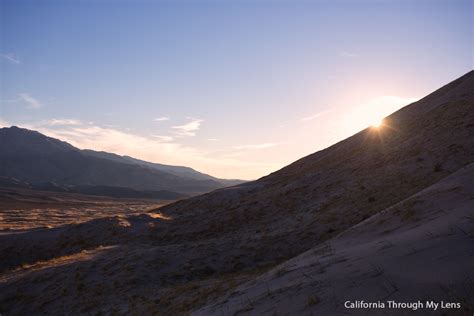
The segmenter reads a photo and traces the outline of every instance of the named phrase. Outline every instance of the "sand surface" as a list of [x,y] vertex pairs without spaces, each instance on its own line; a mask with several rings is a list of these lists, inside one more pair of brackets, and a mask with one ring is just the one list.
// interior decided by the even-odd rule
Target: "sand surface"
[[323,244],[279,265],[263,275],[238,287],[220,299],[218,303],[214,302],[194,312],[193,315],[249,314],[254,315],[348,315],[384,314],[399,315],[410,314],[413,310],[407,309],[361,310],[344,308],[344,302],[362,300],[369,302],[387,301],[406,302],[431,300],[462,303],[462,308],[435,310],[426,308],[418,310],[417,315],[471,315],[474,310],[474,207],[474,163],[426,189],[384,210]]
[[120,215],[128,215],[145,213],[149,210],[155,209],[170,202],[171,201],[120,199],[105,197],[88,196],[84,195],[63,193],[47,192],[20,189],[4,188],[0,187],[0,234],[42,227],[49,228],[55,227],[67,224],[79,223],[99,218]]

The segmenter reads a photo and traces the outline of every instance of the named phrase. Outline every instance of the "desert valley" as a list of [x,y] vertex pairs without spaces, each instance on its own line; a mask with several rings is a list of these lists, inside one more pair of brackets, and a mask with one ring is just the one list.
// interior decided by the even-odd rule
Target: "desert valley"
[[385,316],[474,316],[474,0],[465,0],[79,0],[0,0],[0,316],[72,315],[217,316]]
[[[0,129],[0,315],[123,315],[412,315],[473,315],[474,308],[474,70],[385,118],[380,126],[367,128],[325,149],[302,158],[279,170],[254,181],[224,180],[184,167],[154,164],[126,156],[80,149],[61,141],[24,128],[12,127]],[[376,308],[390,301],[405,303],[405,308]],[[372,302],[374,309],[360,308]],[[429,301],[442,303],[435,309]],[[416,308],[411,302],[424,302]]]

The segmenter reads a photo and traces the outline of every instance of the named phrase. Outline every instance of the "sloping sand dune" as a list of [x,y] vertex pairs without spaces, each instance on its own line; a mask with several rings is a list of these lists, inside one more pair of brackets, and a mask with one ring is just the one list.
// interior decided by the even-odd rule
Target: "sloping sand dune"
[[[346,301],[384,302],[391,300],[398,302],[412,302],[429,300],[462,303],[462,308],[444,309],[437,312],[459,315],[470,315],[474,310],[474,163],[418,193],[380,212],[323,244],[279,265],[255,280],[249,281],[214,303],[195,311],[192,315],[252,314],[331,315],[364,314],[377,312],[364,309],[348,309],[343,306]],[[399,315],[407,313],[411,310],[386,309],[377,313]],[[419,314],[434,315],[434,310],[425,308]]]

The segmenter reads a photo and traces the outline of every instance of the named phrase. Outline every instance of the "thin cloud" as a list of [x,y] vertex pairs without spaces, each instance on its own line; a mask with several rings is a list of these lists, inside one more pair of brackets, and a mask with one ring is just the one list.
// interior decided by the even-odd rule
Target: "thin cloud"
[[158,122],[167,121],[171,119],[168,117],[157,117],[159,118],[154,118],[153,121]]
[[176,134],[180,136],[195,136],[197,131],[200,129],[200,125],[204,121],[200,119],[194,119],[194,118],[188,123],[181,125],[171,127],[176,130]]
[[6,54],[0,54],[0,58],[8,61],[9,62],[16,64],[20,64],[21,62],[14,54],[10,53]]
[[39,100],[33,97],[27,93],[21,93],[19,94],[18,95],[18,101],[26,103],[28,109],[37,109],[42,107],[43,105]]
[[323,116],[330,112],[329,110],[325,110],[327,111],[323,111],[310,116],[304,117],[299,120],[303,122],[313,120],[315,119]]
[[152,137],[164,142],[170,142],[174,140],[175,139],[171,136],[155,135],[151,135]]
[[[63,125],[64,126],[79,125],[84,124],[80,121],[75,119],[51,119],[46,122],[46,125],[55,126],[59,126]],[[88,122],[88,124],[93,124],[93,122]]]
[[234,146],[233,148],[238,150],[255,149],[264,149],[273,147],[279,145],[279,143],[263,143],[261,144],[250,144],[246,145]]
[[214,138],[208,138],[207,140],[212,142],[216,142],[221,140],[220,139]]
[[347,58],[355,58],[359,57],[359,55],[355,53],[344,51],[345,52],[340,52],[339,55],[340,57]]

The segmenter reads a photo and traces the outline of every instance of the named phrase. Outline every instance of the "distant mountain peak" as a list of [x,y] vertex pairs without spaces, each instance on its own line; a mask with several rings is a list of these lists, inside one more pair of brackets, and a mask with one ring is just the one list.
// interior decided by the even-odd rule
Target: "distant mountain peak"
[[33,130],[13,126],[0,129],[0,176],[16,178],[22,181],[36,183],[45,182],[63,185],[94,185],[127,187],[137,190],[163,190],[189,194],[203,193],[237,183],[213,177],[196,171],[188,167],[179,167],[152,163],[126,156],[90,150],[81,150],[61,140],[47,136]]

